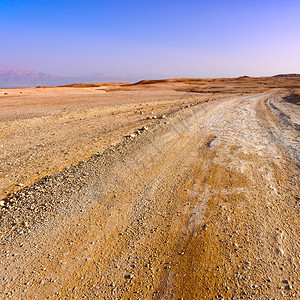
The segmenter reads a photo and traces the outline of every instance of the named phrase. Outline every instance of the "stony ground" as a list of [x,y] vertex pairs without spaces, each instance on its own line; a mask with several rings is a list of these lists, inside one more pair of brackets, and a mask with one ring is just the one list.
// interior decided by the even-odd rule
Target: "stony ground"
[[1,163],[0,168],[0,200],[9,194],[33,183],[47,175],[55,173],[90,158],[94,154],[119,143],[128,135],[140,128],[154,123],[162,116],[178,110],[185,106],[214,99],[221,96],[197,95],[167,90],[147,92],[117,92],[108,94],[89,89],[70,89],[65,88],[37,89],[27,88],[20,95],[18,89],[9,91],[9,95],[0,98],[0,117],[1,121],[0,136]]
[[[179,94],[174,98],[159,100],[104,109],[94,107],[85,112],[79,111],[62,114],[63,126],[55,125],[60,135],[65,130],[66,135],[54,145],[60,145],[71,136],[68,151],[73,151],[72,140],[75,148],[90,142],[88,125],[106,121],[114,129],[102,131],[100,135],[113,137],[113,143],[95,146],[85,158],[77,149],[79,160],[74,162],[68,158],[62,171],[52,169],[44,176],[32,177],[24,167],[19,168],[29,179],[30,184],[19,185],[15,193],[7,193],[9,185],[4,184],[1,203],[0,296],[4,299],[294,299],[300,298],[299,281],[299,155],[300,151],[299,128],[300,122],[299,104],[284,101],[282,90],[249,95],[215,96],[199,95],[184,99]],[[41,117],[24,121],[23,133],[37,125],[46,136],[45,124],[55,116]],[[86,122],[74,123],[73,131],[65,125],[77,114],[87,114]],[[2,133],[9,135],[9,127],[21,120],[3,122]],[[82,131],[87,138],[77,143],[74,133]],[[49,152],[55,160],[56,146],[51,146]],[[105,117],[101,118],[102,109],[106,112]],[[43,169],[41,163],[34,171]],[[23,149],[20,142],[15,149]]]

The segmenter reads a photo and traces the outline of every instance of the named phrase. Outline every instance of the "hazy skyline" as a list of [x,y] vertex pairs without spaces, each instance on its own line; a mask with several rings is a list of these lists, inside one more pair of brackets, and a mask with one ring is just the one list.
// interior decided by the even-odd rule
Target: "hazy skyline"
[[257,76],[272,75],[280,73],[300,73],[300,1],[193,1],[62,1],[54,0],[50,1],[2,0],[0,4],[1,17],[0,22],[1,45],[0,50],[0,66],[5,66],[29,69],[64,76],[78,76],[105,72],[140,78],[161,77],[233,77],[243,75]]

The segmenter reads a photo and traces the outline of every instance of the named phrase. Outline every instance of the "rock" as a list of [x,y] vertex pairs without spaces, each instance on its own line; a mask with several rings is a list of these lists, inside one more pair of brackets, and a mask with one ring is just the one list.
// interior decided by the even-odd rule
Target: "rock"
[[292,285],[287,285],[289,286],[286,286],[287,291],[288,290],[292,290],[293,289]]
[[1,200],[0,202],[0,206],[4,206],[5,205],[5,201]]
[[154,117],[153,115],[153,119],[157,119],[157,118],[156,114]]
[[161,119],[165,119],[166,117],[166,115],[162,115],[161,118]]
[[276,249],[278,254],[279,254],[283,255],[284,254],[284,250],[280,248]]

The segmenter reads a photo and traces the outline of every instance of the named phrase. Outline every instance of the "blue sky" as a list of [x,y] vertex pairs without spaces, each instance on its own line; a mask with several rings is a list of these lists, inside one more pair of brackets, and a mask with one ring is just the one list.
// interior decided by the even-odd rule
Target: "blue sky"
[[230,77],[244,75],[259,76],[285,73],[300,72],[300,0],[279,0],[243,1],[230,0],[184,1],[101,1],[41,0],[37,1],[21,0],[0,0],[0,65],[30,69],[60,75],[76,76],[106,72],[143,78],[166,77]]

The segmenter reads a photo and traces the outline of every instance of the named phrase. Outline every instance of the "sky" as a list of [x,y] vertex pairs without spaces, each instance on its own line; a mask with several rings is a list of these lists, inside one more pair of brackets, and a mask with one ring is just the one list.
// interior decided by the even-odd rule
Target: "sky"
[[300,73],[300,0],[251,0],[247,1],[225,0],[145,1],[110,0],[106,1],[84,0],[0,0],[0,66],[5,66],[29,69],[62,76],[80,76],[99,73],[109,73],[138,78],[211,77],[261,76],[282,73]]

